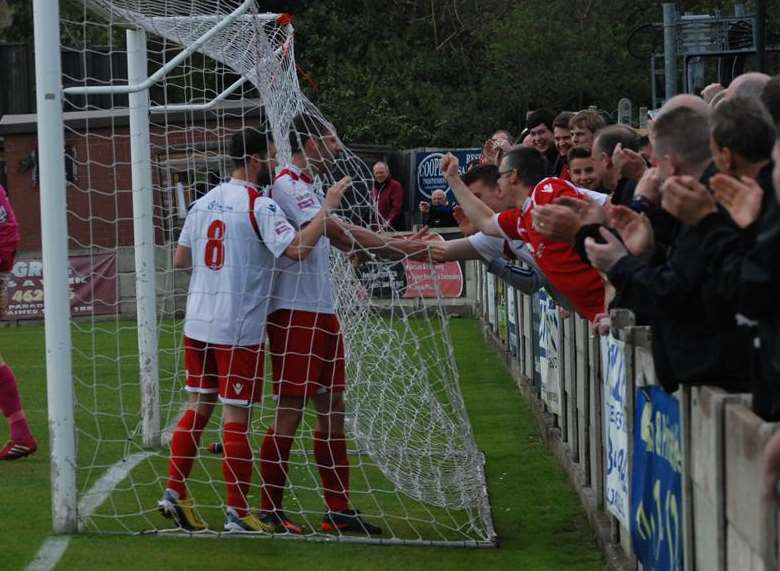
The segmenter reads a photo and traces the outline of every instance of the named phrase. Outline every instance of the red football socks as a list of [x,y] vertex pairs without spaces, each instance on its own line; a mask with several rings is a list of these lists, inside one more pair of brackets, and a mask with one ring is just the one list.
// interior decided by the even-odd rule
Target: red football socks
[[180,499],[186,499],[187,495],[186,481],[191,471],[194,460],[197,455],[198,447],[203,430],[208,422],[208,418],[198,414],[194,410],[188,409],[181,418],[171,440],[171,455],[169,464],[167,488],[177,492]]
[[29,442],[33,438],[24,411],[22,407],[17,384],[12,369],[7,365],[4,364],[0,366],[0,409],[8,421],[10,430],[10,439],[17,442],[24,443]]
[[247,425],[239,423],[225,423],[223,433],[223,444],[224,448],[222,470],[227,490],[227,505],[238,513],[239,517],[244,517],[248,511],[247,497],[252,475],[252,452],[247,435]]
[[348,510],[349,502],[349,464],[346,441],[344,434],[329,434],[318,432],[314,432],[314,453],[324,490],[325,502],[331,512],[340,512]]
[[269,428],[263,441],[260,453],[260,465],[262,478],[261,501],[261,511],[273,511],[282,509],[284,490],[287,478],[287,468],[290,450],[295,437],[276,435],[273,428]]

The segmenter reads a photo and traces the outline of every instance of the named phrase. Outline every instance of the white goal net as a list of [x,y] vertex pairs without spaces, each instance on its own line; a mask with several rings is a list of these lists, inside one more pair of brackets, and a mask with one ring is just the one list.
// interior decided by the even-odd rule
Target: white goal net
[[[231,0],[84,0],[84,4],[69,2],[61,11],[69,253],[76,281],[87,288],[77,291],[71,324],[80,529],[102,533],[181,533],[174,523],[158,514],[157,503],[167,487],[170,436],[186,406],[183,324],[190,273],[172,267],[176,243],[191,203],[230,177],[229,140],[248,126],[274,135],[279,170],[291,162],[290,130],[297,114],[325,119],[301,91],[296,71],[293,24],[283,15],[262,13],[262,2]],[[283,511],[304,528],[303,538],[476,546],[494,543],[482,455],[475,442],[458,383],[458,375],[442,303],[403,300],[403,292],[394,291],[380,303],[371,298],[372,284],[358,277],[349,254],[332,249],[330,263],[346,356],[346,437],[350,469],[349,502],[365,520],[382,529],[382,536],[354,533],[325,535],[320,526],[324,514],[323,483],[314,448],[316,413],[307,405],[288,458]],[[222,533],[226,504],[222,457],[206,449],[223,438],[219,404],[199,442],[186,487],[208,535]],[[313,184],[321,193],[346,174],[354,180],[342,204],[342,218],[360,226],[380,226],[371,203],[371,170],[345,146],[319,173]],[[265,397],[252,408],[249,433],[254,465],[246,499],[252,509],[260,507],[262,477],[257,457],[277,411],[271,395],[271,358],[266,359]],[[374,259],[372,276],[392,273],[399,262]],[[118,87],[145,83],[144,89],[130,94]]]

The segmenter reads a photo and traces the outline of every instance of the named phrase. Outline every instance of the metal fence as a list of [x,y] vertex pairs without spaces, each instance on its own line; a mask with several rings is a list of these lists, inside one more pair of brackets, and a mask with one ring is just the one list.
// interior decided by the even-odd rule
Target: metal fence
[[594,337],[586,320],[573,315],[556,321],[557,309],[545,295],[526,296],[486,272],[481,264],[475,263],[470,269],[475,280],[474,309],[481,320],[486,337],[496,346],[539,419],[549,448],[557,455],[576,488],[611,567],[621,569],[680,569],[706,571],[769,570],[778,568],[777,505],[763,496],[761,483],[762,449],[778,425],[764,422],[750,410],[750,394],[728,394],[715,387],[685,387],[670,396],[657,386],[651,349],[652,331],[647,327],[636,327],[630,311],[613,311],[610,337]]

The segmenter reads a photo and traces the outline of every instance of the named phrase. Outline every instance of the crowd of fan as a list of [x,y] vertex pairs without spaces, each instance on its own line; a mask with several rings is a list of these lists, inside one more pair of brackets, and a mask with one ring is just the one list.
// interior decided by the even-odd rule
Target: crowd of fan
[[[670,393],[682,385],[716,385],[730,392],[752,392],[754,412],[770,422],[780,420],[780,283],[780,140],[775,126],[780,118],[780,78],[751,72],[735,79],[728,87],[710,86],[700,95],[678,95],[665,103],[643,132],[624,125],[608,125],[599,113],[589,110],[554,114],[542,109],[529,114],[525,131],[516,140],[505,130],[497,130],[485,143],[480,166],[473,165],[462,179],[469,188],[481,169],[498,190],[511,188],[501,177],[507,176],[528,187],[513,206],[516,214],[491,214],[458,191],[455,156],[446,157],[441,168],[461,204],[460,221],[493,236],[525,240],[535,263],[553,287],[561,290],[568,283],[585,284],[579,277],[595,269],[603,279],[604,313],[593,316],[577,307],[575,290],[563,295],[579,313],[592,319],[595,331],[607,332],[609,309],[625,308],[633,311],[638,325],[652,325],[654,361],[659,382]],[[767,484],[772,491],[780,476],[780,435],[767,449]],[[569,265],[563,278],[549,270],[557,250],[564,243],[582,265]],[[534,149],[546,159],[538,164],[528,149]],[[546,202],[541,192],[554,192],[555,198]],[[558,178],[572,182],[571,186],[556,186]],[[534,164],[546,165],[544,174]]]

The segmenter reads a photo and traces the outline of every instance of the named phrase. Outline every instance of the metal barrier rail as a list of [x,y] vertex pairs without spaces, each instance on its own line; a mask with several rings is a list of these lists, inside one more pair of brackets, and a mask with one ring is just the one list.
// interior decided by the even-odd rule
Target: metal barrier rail
[[[613,311],[610,341],[592,335],[587,321],[574,315],[560,321],[552,339],[533,298],[513,289],[486,272],[477,261],[469,269],[474,277],[474,313],[481,319],[486,336],[502,354],[521,391],[527,396],[540,421],[548,446],[556,454],[572,480],[612,568],[623,569],[680,569],[706,571],[778,570],[778,505],[762,496],[761,474],[763,447],[779,424],[766,423],[751,411],[749,394],[729,394],[713,386],[684,387],[670,398],[657,387],[651,347],[652,333],[649,327],[635,327],[633,313],[623,310]],[[615,486],[608,484],[619,456],[607,435],[615,418],[621,419],[626,429],[626,467],[629,514],[615,518]],[[674,489],[664,490],[665,482],[641,479],[649,452],[678,468],[679,497]],[[665,412],[649,404],[649,394],[671,402],[680,422],[665,424]],[[614,382],[614,363],[621,365],[624,382]],[[605,372],[601,352],[606,345],[608,349]],[[615,393],[624,390],[624,396],[615,400]],[[642,498],[651,498],[652,502],[638,503]],[[557,385],[558,395],[548,394]]]

